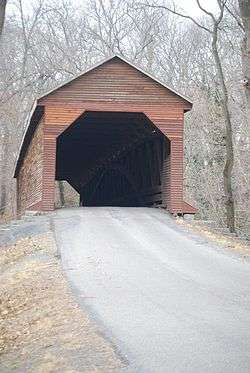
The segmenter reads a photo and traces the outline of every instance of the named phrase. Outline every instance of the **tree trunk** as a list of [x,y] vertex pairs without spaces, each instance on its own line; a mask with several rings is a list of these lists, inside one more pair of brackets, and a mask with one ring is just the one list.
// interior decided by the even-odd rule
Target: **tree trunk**
[[221,62],[217,47],[218,33],[218,27],[215,23],[212,38],[212,49],[216,67],[222,91],[222,107],[225,119],[226,131],[226,160],[223,172],[225,199],[227,225],[231,233],[235,232],[235,210],[233,194],[232,189],[232,171],[234,163],[233,137],[231,120],[228,105],[228,94]]
[[64,207],[65,205],[64,190],[64,186],[63,181],[59,180],[61,181],[58,181],[59,191],[60,199],[60,203],[61,207]]
[[239,4],[240,12],[245,31],[245,34],[242,45],[242,63],[244,78],[244,84],[246,96],[247,116],[248,124],[250,129],[250,0],[239,0]]
[[2,149],[1,166],[0,170],[1,170],[1,181],[0,202],[0,214],[3,216],[6,210],[7,198],[7,183],[8,177],[7,172],[8,174],[9,156],[9,151],[8,153],[9,147],[9,135],[7,130],[5,130],[3,134]]
[[5,12],[7,1],[8,0],[0,0],[0,38],[2,33],[5,17]]

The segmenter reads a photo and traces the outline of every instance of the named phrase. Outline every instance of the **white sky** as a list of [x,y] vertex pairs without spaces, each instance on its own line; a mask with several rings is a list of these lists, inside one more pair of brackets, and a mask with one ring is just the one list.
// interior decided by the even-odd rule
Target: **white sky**
[[[196,1],[197,0],[174,0],[174,2],[177,6],[181,8],[189,15],[194,17],[198,17],[203,14],[202,13],[198,7]],[[201,0],[201,5],[205,7],[205,9],[215,12],[218,8],[217,0]],[[27,7],[27,11],[29,9],[29,5],[32,4],[33,0],[22,0],[24,6]],[[80,4],[78,3],[84,4],[84,0],[69,0],[73,3]],[[8,12],[8,8],[12,8],[12,4],[17,0],[9,0],[9,4],[7,10]],[[152,3],[157,3],[157,2],[152,0]]]
[[[197,0],[176,0],[174,4],[178,5],[186,11],[186,13],[192,16],[200,16],[202,13],[198,7],[196,1]],[[203,7],[207,10],[212,11],[210,12],[215,12],[219,9],[218,8],[217,0],[201,0],[200,2]]]

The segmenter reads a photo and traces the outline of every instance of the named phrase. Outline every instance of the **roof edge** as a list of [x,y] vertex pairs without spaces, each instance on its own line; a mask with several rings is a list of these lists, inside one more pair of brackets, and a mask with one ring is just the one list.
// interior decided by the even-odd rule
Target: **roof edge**
[[44,107],[42,105],[38,105],[36,100],[35,100],[32,107],[27,120],[27,124],[18,150],[14,167],[13,177],[15,178],[18,176],[20,168],[30,142],[30,139],[35,131],[44,111]]
[[121,60],[150,78],[165,88],[172,92],[186,101],[191,105],[193,105],[193,104],[192,100],[188,97],[181,94],[174,89],[170,87],[166,84],[157,78],[155,77],[150,73],[134,64],[125,58],[125,57],[118,54],[113,54],[108,57],[107,58],[100,61],[94,65],[82,72],[77,75],[73,78],[69,79],[63,83],[57,86],[43,94],[37,98],[37,102],[42,99],[46,97],[50,94],[59,89],[79,78],[83,75],[99,67],[105,63],[113,59],[113,58],[117,58]]

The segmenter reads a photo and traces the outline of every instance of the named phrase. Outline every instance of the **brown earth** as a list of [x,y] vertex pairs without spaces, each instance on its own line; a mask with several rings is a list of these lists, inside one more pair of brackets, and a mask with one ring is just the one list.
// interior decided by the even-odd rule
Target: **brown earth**
[[36,373],[63,372],[113,372],[118,370],[125,365],[112,344],[99,332],[98,328],[82,309],[75,302],[62,272],[52,233],[20,240],[13,246],[0,249],[0,371],[5,372],[32,372]]

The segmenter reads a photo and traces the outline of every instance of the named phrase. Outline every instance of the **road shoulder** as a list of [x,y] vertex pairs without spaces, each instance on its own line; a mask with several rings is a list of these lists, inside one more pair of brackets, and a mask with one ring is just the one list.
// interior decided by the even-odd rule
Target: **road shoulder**
[[79,307],[72,295],[62,271],[61,264],[57,254],[54,238],[51,231],[37,236],[23,238],[12,246],[1,247],[0,266],[0,292],[1,296],[0,311],[1,318],[0,325],[0,352],[1,358],[0,371],[9,372],[72,372],[111,372],[119,370],[124,367],[124,363],[110,342],[102,335],[93,321],[89,319],[87,312]]

